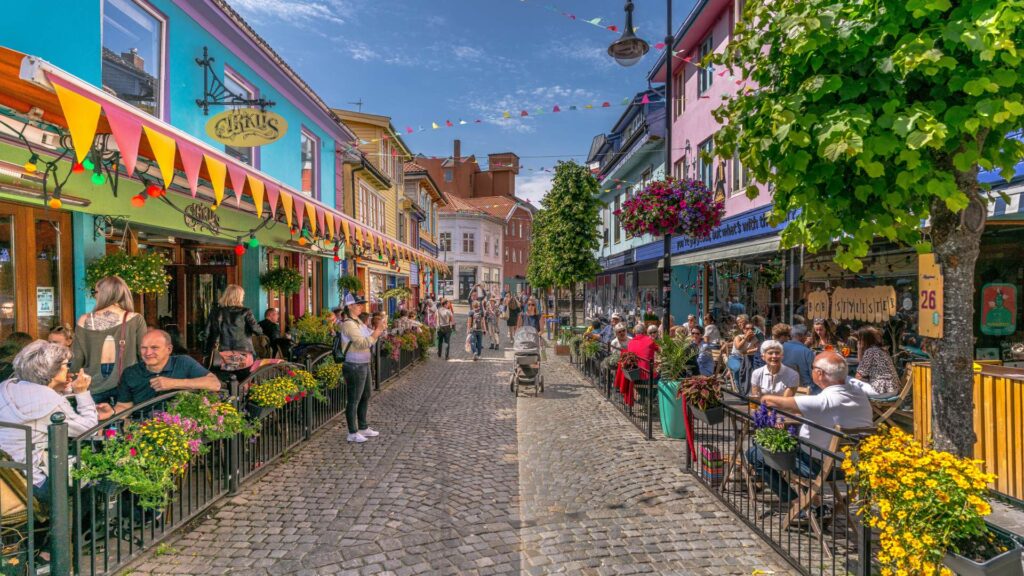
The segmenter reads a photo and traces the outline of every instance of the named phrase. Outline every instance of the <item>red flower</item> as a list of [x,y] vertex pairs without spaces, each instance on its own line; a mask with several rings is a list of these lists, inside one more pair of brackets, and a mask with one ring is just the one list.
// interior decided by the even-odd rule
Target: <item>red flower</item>
[[288,376],[291,377],[295,377],[296,375],[296,373],[294,371],[290,370],[288,372]]
[[287,401],[285,402],[290,402],[292,401],[292,397],[290,396],[286,396],[285,400]]
[[134,457],[135,456],[137,455],[137,451],[136,448],[132,447],[134,448],[130,448],[130,455]]
[[300,394],[300,398],[305,398],[307,394],[305,391],[302,391]]
[[112,429],[106,429],[104,432],[104,437],[108,439],[114,438],[117,434],[116,430]]

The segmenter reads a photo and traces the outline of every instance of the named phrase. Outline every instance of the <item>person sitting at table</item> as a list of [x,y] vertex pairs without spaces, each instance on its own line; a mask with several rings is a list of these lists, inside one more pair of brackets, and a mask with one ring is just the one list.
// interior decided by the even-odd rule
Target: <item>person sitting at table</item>
[[822,351],[835,348],[837,342],[830,320],[818,318],[813,321],[813,327],[808,344],[809,347],[818,351]]
[[280,313],[277,308],[271,307],[266,309],[263,320],[259,322],[260,327],[265,335],[270,341],[271,349],[274,354],[280,354],[280,357],[286,360],[289,358],[292,343],[290,338],[286,334],[282,334],[279,322],[280,318]]
[[806,332],[806,327],[802,325],[792,327],[784,323],[779,323],[772,326],[772,333],[773,339],[781,343],[783,347],[783,353],[782,364],[798,372],[800,379],[800,385],[811,388],[812,392],[817,394],[818,390],[811,377],[811,369],[814,359],[814,353],[802,342]]
[[742,316],[741,332],[734,337],[732,350],[728,360],[728,365],[739,393],[745,395],[749,393],[749,387],[751,372],[764,364],[759,354],[760,340],[757,336],[754,326],[746,316]]
[[626,326],[620,322],[614,326],[614,337],[610,343],[610,348],[614,351],[620,352],[626,349],[631,339],[629,335]]
[[800,382],[799,374],[795,370],[783,364],[784,354],[783,344],[775,340],[767,340],[760,346],[760,353],[766,364],[753,371],[751,378],[751,396],[758,397],[762,395],[777,395],[790,397],[795,395]]
[[711,346],[704,341],[704,334],[702,329],[698,326],[689,329],[689,345],[696,349],[696,354],[691,362],[691,368],[696,372],[703,376],[712,376],[714,373],[714,366],[715,362],[711,350]]
[[893,396],[900,393],[900,380],[892,360],[884,346],[883,336],[880,330],[874,326],[866,325],[859,329],[855,335],[858,345],[858,355],[859,363],[856,367],[855,378],[868,383],[878,396]]
[[[821,460],[812,456],[812,449],[820,456],[820,451],[828,448],[833,434],[829,431],[838,425],[843,430],[872,427],[872,410],[868,397],[859,387],[847,384],[848,366],[845,358],[835,352],[824,352],[817,355],[812,366],[812,378],[823,391],[816,395],[784,396],[763,396],[760,401],[770,408],[806,419],[822,429],[803,424],[799,429],[800,450],[798,450],[794,473],[806,478],[812,478],[820,472]],[[748,460],[772,491],[776,493],[784,504],[798,497],[779,472],[765,465],[759,449],[755,444],[747,452]]]
[[[635,335],[628,343],[625,351],[635,353],[638,357],[638,367],[644,370],[644,373],[649,375],[653,378],[657,377],[653,374],[655,353],[660,349],[652,336],[647,334],[643,323],[638,323],[635,329]],[[636,397],[636,393],[633,383],[625,377],[621,365],[617,370],[614,385],[623,396],[626,405],[632,406]]]
[[123,371],[116,393],[116,405],[112,408],[100,405],[100,419],[106,419],[116,414],[130,409],[135,405],[151,400],[161,394],[177,390],[200,390],[219,391],[221,387],[220,380],[192,358],[184,355],[172,355],[172,343],[170,335],[160,329],[149,329],[143,337],[140,348],[141,360]]
[[714,315],[708,312],[704,317],[705,324],[703,338],[709,344],[715,346],[719,345],[722,339],[721,333],[715,321]]

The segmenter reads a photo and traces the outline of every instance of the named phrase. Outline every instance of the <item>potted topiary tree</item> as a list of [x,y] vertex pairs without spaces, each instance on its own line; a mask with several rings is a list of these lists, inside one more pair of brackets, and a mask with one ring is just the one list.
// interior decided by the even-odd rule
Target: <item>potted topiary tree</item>
[[682,399],[687,402],[689,409],[697,419],[710,426],[720,424],[724,419],[725,414],[722,402],[722,394],[719,380],[713,377],[705,376],[693,376],[682,379],[679,386],[679,394]]

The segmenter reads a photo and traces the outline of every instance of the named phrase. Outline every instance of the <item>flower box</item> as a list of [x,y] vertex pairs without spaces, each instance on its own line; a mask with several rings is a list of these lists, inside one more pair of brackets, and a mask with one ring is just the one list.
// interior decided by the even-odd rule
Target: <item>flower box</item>
[[781,472],[789,472],[795,468],[796,460],[796,451],[776,452],[770,452],[759,447],[764,464],[771,468]]
[[267,417],[275,411],[276,408],[259,406],[251,402],[248,402],[246,407],[246,411],[251,418],[261,420]]
[[724,407],[720,405],[704,410],[697,408],[692,404],[689,404],[689,409],[695,418],[709,426],[713,426],[722,423],[725,417],[725,412]]
[[943,563],[957,574],[961,576],[1024,576],[1024,564],[1022,564],[1022,548],[1020,544],[1011,538],[1002,530],[986,522],[993,534],[1005,544],[1009,545],[1010,549],[984,561],[980,562],[951,551],[946,552]]

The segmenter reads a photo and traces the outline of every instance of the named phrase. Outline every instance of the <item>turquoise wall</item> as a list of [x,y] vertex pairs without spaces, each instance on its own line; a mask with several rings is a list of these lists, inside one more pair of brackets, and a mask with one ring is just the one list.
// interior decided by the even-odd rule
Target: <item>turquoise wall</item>
[[671,312],[674,320],[677,325],[685,323],[688,314],[694,314],[698,316],[698,321],[702,322],[699,313],[699,302],[702,297],[699,289],[687,287],[696,283],[699,274],[700,266],[681,265],[672,267],[671,284],[672,288],[671,297]]

